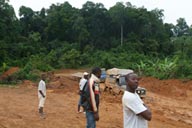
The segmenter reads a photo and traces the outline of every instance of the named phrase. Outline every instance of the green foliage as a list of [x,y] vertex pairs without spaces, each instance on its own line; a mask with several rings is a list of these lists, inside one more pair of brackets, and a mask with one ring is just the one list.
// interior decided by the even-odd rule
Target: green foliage
[[53,4],[47,9],[42,8],[40,11],[33,11],[30,7],[21,6],[19,10],[19,19],[16,18],[14,11],[8,0],[0,0],[0,13],[1,11],[0,20],[0,64],[3,65],[0,69],[1,73],[6,69],[6,65],[13,66],[19,66],[21,69],[16,75],[9,79],[19,80],[24,79],[31,79],[35,80],[38,77],[39,71],[48,71],[54,68],[75,68],[99,66],[106,68],[118,67],[121,68],[130,68],[144,75],[153,76],[162,79],[177,77],[186,78],[184,77],[191,78],[192,43],[192,29],[187,24],[184,18],[177,19],[177,25],[163,23],[163,10],[159,9],[156,9],[149,11],[144,7],[138,8],[129,2],[125,4],[121,2],[117,2],[114,6],[107,10],[102,3],[94,3],[90,1],[86,2],[81,9],[74,8],[70,3],[66,2],[59,4]]
[[163,59],[165,60],[158,60],[160,59],[154,60],[147,60],[146,62],[140,61],[141,62],[137,64],[138,69],[139,73],[144,75],[151,76],[161,79],[163,79],[174,78],[178,69],[177,66],[178,58],[173,59],[167,58]]
[[104,51],[98,51],[96,52],[92,55],[90,57],[90,61],[92,66],[98,66],[107,68],[111,68],[115,66],[116,59],[113,53],[109,53]]
[[35,72],[35,70],[29,71],[27,71],[25,67],[24,69],[22,69],[11,76],[15,82],[16,81],[25,80],[25,79],[34,81],[38,80],[38,79],[40,76],[40,71],[36,70]]
[[2,72],[5,72],[8,68],[7,64],[5,63],[3,63],[2,68]]
[[58,64],[57,59],[58,61],[57,52],[55,50],[51,50],[45,57],[44,59],[45,63],[50,65],[50,66],[54,68],[58,68]]
[[53,69],[47,62],[46,64],[46,61],[44,57],[46,55],[38,55],[34,56],[31,56],[31,57],[28,63],[25,65],[24,70],[28,72],[36,69],[42,71],[49,71]]
[[7,70],[8,70],[9,66],[4,62],[0,68],[0,75]]
[[53,68],[47,63],[46,62],[44,58],[44,55],[39,55],[41,56],[35,55],[37,56],[31,56],[31,57],[24,67],[22,68],[17,72],[9,76],[4,82],[5,83],[18,83],[20,81],[25,79],[35,81],[40,77],[40,72],[44,72],[52,70]]
[[190,60],[182,60],[178,62],[178,67],[176,73],[176,77],[179,78],[185,78],[192,79],[192,61]]
[[23,80],[30,80],[34,81],[38,80],[38,79],[40,76],[40,71],[32,71],[28,72],[24,69],[20,69],[19,71],[6,77],[6,78],[0,81],[1,84],[15,84],[19,83]]
[[81,61],[82,61],[80,56],[80,52],[75,49],[71,49],[70,51],[66,51],[61,57],[59,60],[59,63],[60,67],[65,68],[77,68],[81,65]]

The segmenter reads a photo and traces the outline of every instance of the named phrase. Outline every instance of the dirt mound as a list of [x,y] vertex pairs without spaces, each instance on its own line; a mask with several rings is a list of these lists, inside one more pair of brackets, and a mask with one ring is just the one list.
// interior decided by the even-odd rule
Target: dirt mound
[[0,80],[6,79],[7,77],[13,74],[18,71],[19,71],[19,68],[17,67],[11,67],[10,69],[5,72],[0,76]]
[[140,84],[141,86],[146,88],[148,91],[165,96],[175,98],[184,98],[189,96],[188,91],[191,91],[192,89],[192,81],[184,81],[176,79],[164,80],[159,80],[155,78],[149,77],[145,77],[140,80]]
[[56,71],[52,72],[48,72],[46,73],[47,79],[46,77],[47,83],[47,89],[51,92],[56,93],[60,93],[75,92],[73,91],[77,92],[78,88],[78,82],[76,79],[75,81],[73,77],[74,76],[70,75],[76,71],[74,70],[67,69],[67,70]]

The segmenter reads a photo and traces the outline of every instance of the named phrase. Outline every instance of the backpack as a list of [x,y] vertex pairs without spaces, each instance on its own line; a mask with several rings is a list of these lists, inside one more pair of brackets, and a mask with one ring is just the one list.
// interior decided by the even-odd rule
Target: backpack
[[88,110],[91,106],[90,96],[89,85],[89,81],[87,81],[84,86],[81,93],[81,99],[82,97],[81,102],[81,106],[85,109],[83,110]]

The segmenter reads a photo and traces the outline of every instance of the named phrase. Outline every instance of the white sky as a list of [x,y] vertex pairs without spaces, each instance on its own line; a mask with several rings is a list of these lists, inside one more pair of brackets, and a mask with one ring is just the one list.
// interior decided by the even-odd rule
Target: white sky
[[[95,3],[100,3],[104,4],[105,8],[109,9],[110,7],[115,5],[116,2],[131,2],[131,4],[136,6],[137,7],[141,7],[143,6],[149,10],[149,11],[156,8],[165,10],[164,11],[163,13],[164,15],[164,22],[176,24],[176,20],[180,18],[185,18],[186,21],[189,26],[192,25],[192,13],[191,15],[192,9],[192,0],[89,0]],[[82,5],[86,3],[88,0],[8,0],[10,1],[9,4],[11,4],[14,8],[16,12],[17,15],[18,13],[19,7],[23,5],[27,7],[29,7],[35,11],[40,11],[43,7],[48,9],[51,4],[61,3],[65,3],[63,2],[67,1],[74,7],[78,8],[82,8]]]

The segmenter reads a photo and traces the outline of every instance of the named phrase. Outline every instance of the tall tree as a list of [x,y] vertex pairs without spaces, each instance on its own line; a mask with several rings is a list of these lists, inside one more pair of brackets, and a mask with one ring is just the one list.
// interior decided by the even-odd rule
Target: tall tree
[[47,21],[48,25],[46,29],[47,36],[47,40],[50,41],[58,39],[58,40],[63,41],[73,41],[72,27],[74,15],[76,14],[77,10],[71,6],[68,2],[66,2],[62,4],[56,4],[58,5],[52,4],[50,7],[47,11]]
[[13,8],[8,2],[10,1],[6,0],[0,0],[0,57],[0,64],[6,60],[8,60],[9,57],[13,57],[14,59],[14,52],[13,46],[15,46],[15,42],[17,39],[19,31],[18,28],[18,19],[17,19]]
[[4,39],[8,37],[10,37],[8,38],[12,37],[12,33],[16,30],[14,30],[15,28],[14,24],[15,26],[17,19],[13,8],[10,4],[9,6],[8,0],[0,0],[0,34],[1,32],[0,37],[0,39]]
[[177,23],[174,29],[174,30],[177,34],[177,36],[187,35],[186,34],[188,35],[189,33],[189,25],[188,27],[187,23],[184,18],[179,18],[177,21]]
[[109,40],[109,35],[107,31],[110,26],[110,18],[106,8],[105,8],[103,4],[99,3],[94,3],[89,1],[84,4],[82,9],[80,10],[81,14],[81,15],[84,19],[85,23],[87,27],[87,29],[90,35],[89,42],[91,46],[101,49],[105,49],[109,47],[108,38]]
[[76,19],[75,19],[72,27],[73,31],[73,35],[76,40],[76,42],[78,42],[80,49],[81,50],[83,50],[88,43],[88,41],[90,34],[87,29],[87,27],[85,23],[84,18],[82,16],[78,15]]
[[111,7],[109,11],[113,21],[119,25],[120,27],[121,46],[123,45],[123,34],[124,36],[123,31],[123,27],[125,23],[125,7],[123,3],[121,2],[117,2],[115,6]]
[[33,18],[35,14],[33,13],[35,13],[31,8],[23,6],[21,6],[19,10],[20,22],[21,22],[22,30],[22,35],[26,37],[28,37],[28,36],[32,30],[33,28],[32,23],[33,25]]

